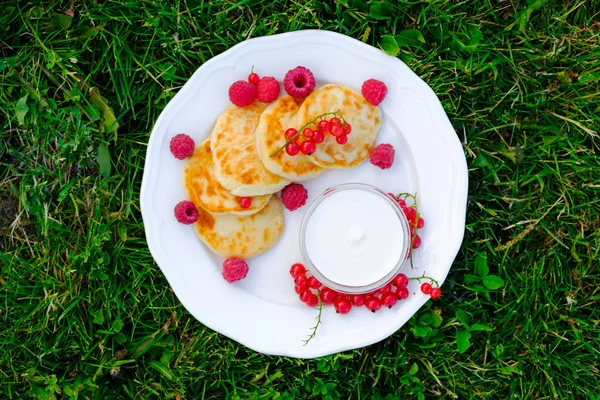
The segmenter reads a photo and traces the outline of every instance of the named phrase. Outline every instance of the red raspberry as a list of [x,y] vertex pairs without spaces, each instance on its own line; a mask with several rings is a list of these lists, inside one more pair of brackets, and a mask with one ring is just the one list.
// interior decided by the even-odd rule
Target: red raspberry
[[284,90],[291,96],[297,98],[305,98],[314,90],[316,82],[314,76],[310,70],[301,66],[299,66],[287,72],[284,79]]
[[370,103],[375,106],[379,105],[384,99],[388,91],[387,86],[381,81],[374,79],[369,79],[364,82],[362,86],[361,91],[365,99]]
[[175,206],[174,213],[177,220],[179,222],[187,225],[195,223],[198,220],[199,214],[193,202],[185,200],[187,201],[182,201]]
[[272,102],[278,98],[280,91],[280,85],[278,81],[273,77],[263,77],[258,83],[256,87],[257,91],[257,97],[259,101],[266,103]]
[[308,196],[306,188],[302,185],[297,183],[291,183],[281,190],[281,199],[284,205],[289,211],[293,211],[305,205]]
[[393,163],[395,154],[395,150],[391,144],[380,144],[371,152],[370,157],[370,162],[374,165],[379,167],[382,169],[387,169],[391,167]]
[[170,150],[177,159],[182,160],[192,155],[194,150],[195,144],[193,139],[189,136],[185,134],[177,134],[171,139],[170,144]]
[[230,283],[240,280],[246,277],[249,269],[247,263],[242,259],[236,257],[232,257],[227,259],[223,262],[223,267],[222,274],[225,280]]
[[239,80],[235,82],[230,86],[229,91],[229,98],[231,102],[235,105],[239,107],[243,107],[247,106],[251,104],[255,101],[256,97],[256,87],[248,82]]

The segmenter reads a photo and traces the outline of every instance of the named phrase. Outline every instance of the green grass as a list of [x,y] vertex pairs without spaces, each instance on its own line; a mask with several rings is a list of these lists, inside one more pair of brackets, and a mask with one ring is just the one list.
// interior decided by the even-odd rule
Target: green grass
[[[600,4],[588,0],[410,1],[371,4],[363,1],[316,2],[214,1],[148,1],[26,2],[12,0],[0,15],[0,262],[1,266],[0,365],[0,398],[188,398],[402,399],[407,398],[483,398],[600,399],[600,254]],[[382,37],[417,28],[426,42],[403,48],[400,57],[436,91],[464,146],[470,178],[466,236],[438,302],[430,303],[406,326],[386,340],[372,346],[316,360],[300,360],[260,355],[204,327],[183,309],[147,250],[138,199],[146,146],[152,125],[168,101],[203,62],[248,38],[307,28],[331,29],[378,45]],[[465,324],[484,324],[492,330],[472,330],[469,348],[460,354],[455,339]],[[477,281],[486,256],[489,272],[506,280],[503,287],[492,291]],[[100,145],[109,148],[112,175],[104,177],[95,155]],[[73,19],[64,14],[73,5]],[[112,124],[111,109],[120,127]]]

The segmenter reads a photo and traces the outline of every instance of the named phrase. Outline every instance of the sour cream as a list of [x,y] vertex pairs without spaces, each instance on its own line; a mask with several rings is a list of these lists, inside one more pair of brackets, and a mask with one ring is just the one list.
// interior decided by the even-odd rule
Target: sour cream
[[392,198],[373,186],[360,184],[349,184],[338,186],[327,191],[310,206],[303,220],[300,239],[302,252],[309,270],[326,286],[346,293],[361,293],[376,289],[391,280],[398,272],[406,259],[408,244],[408,224],[400,208]]

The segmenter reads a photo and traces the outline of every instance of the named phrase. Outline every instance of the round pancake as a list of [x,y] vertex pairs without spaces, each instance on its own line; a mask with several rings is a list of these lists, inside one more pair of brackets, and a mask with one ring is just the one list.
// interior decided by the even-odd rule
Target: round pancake
[[258,101],[249,106],[241,108],[233,105],[219,117],[212,133],[211,144],[216,178],[224,188],[229,189],[235,196],[254,196],[272,194],[286,186],[289,182],[283,178],[268,171],[261,162],[258,156],[254,134],[261,114],[267,105]]
[[296,116],[301,104],[290,96],[285,95],[269,105],[261,115],[259,124],[255,132],[257,149],[261,160],[266,169],[291,181],[302,181],[314,178],[322,174],[324,170],[313,163],[309,159],[310,156],[306,156],[300,153],[295,156],[289,156],[283,149],[271,157],[271,155],[281,148],[286,142],[285,135],[285,130],[291,127],[299,128],[301,126],[297,122]]
[[225,258],[232,257],[238,257],[246,259],[256,256],[270,249],[278,240],[283,230],[284,222],[283,206],[280,199],[276,196],[272,196],[267,206],[257,213],[247,216],[238,216],[230,214],[213,215],[200,208],[198,221],[194,224],[196,232],[203,243],[218,255]]
[[[304,101],[298,113],[298,120],[300,127],[317,116],[326,112],[334,112],[339,110],[346,120],[351,125],[352,130],[348,137],[348,142],[342,146],[337,143],[334,136],[329,134],[325,135],[325,141],[317,146],[316,152],[310,156],[310,160],[317,165],[324,168],[352,168],[364,162],[369,156],[375,144],[381,125],[381,110],[367,102],[361,94],[347,87],[338,85],[326,85],[313,91]],[[334,117],[330,114],[327,119]]]
[[214,167],[210,145],[210,140],[206,140],[196,148],[193,155],[189,160],[186,165],[184,173],[184,183],[190,200],[196,205],[213,214],[221,214],[230,213],[238,215],[250,215],[258,212],[268,204],[271,195],[258,196],[252,197],[251,206],[246,209],[242,208],[239,203],[239,198],[221,186],[214,176]]

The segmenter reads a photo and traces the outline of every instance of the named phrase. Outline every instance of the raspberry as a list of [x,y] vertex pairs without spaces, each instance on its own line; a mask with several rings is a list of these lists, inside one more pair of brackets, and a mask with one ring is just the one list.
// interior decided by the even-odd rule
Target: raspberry
[[293,211],[305,205],[308,196],[306,188],[302,185],[297,183],[291,183],[281,190],[281,199],[284,205],[289,211]]
[[273,77],[263,77],[258,83],[256,87],[257,91],[257,97],[259,101],[266,103],[272,102],[278,98],[280,90],[280,85],[278,81]]
[[256,97],[256,87],[248,82],[239,80],[235,82],[230,86],[229,91],[229,98],[231,102],[235,105],[239,107],[243,107],[247,106],[251,104],[255,101]]
[[314,89],[316,84],[314,76],[310,70],[301,66],[299,66],[287,72],[284,79],[284,90],[291,96],[297,98],[306,98]]
[[193,202],[185,200],[187,201],[182,201],[175,206],[174,213],[177,220],[179,222],[187,225],[195,223],[198,220],[199,214]]
[[395,154],[395,150],[391,144],[380,144],[371,152],[370,157],[370,162],[374,165],[379,167],[382,169],[387,169],[391,167],[393,163]]
[[249,269],[247,263],[242,259],[236,257],[232,257],[227,259],[223,262],[223,267],[222,274],[225,280],[230,283],[240,280],[246,277]]
[[177,159],[182,160],[192,155],[194,150],[195,144],[193,139],[189,136],[185,134],[177,134],[171,139],[170,144],[170,150]]
[[375,106],[379,105],[384,99],[388,91],[387,86],[382,82],[378,80],[374,79],[369,79],[364,82],[362,86],[361,91],[365,99],[370,103]]

